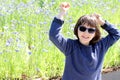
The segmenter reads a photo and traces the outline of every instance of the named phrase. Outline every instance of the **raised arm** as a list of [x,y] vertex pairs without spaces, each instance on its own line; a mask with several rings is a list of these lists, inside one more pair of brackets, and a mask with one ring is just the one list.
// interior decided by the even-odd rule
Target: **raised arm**
[[56,16],[52,22],[51,27],[49,33],[49,37],[50,39],[56,46],[57,47],[66,55],[68,55],[69,51],[71,50],[69,46],[70,46],[69,41],[69,40],[63,37],[60,32],[63,24],[65,22],[63,20],[64,16],[69,8],[70,7],[69,3],[64,2],[64,4],[63,2],[60,6],[60,13]]
[[103,49],[107,49],[106,50],[117,41],[120,37],[120,30],[116,28],[116,26],[102,19],[103,18],[99,15],[97,15],[98,23],[102,28],[108,32],[108,35],[104,38],[102,38],[100,42],[102,43],[103,47]]
[[108,34],[104,39],[103,37],[102,43],[106,46],[104,47],[108,48],[116,42],[120,37],[120,30],[117,29],[115,25],[111,24],[110,23],[106,21],[104,25],[101,27],[104,29],[108,32]]
[[64,2],[60,4],[60,11],[58,15],[56,17],[59,19],[63,20],[64,17],[66,13],[69,9],[70,8],[70,4],[66,2]]

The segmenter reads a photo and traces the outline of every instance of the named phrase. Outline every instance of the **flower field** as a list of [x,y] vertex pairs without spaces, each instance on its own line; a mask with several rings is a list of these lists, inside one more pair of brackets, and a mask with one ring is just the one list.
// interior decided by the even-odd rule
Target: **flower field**
[[[64,68],[65,58],[63,54],[53,45],[49,39],[48,33],[50,28],[51,23],[54,17],[58,14],[59,10],[59,4],[65,0],[63,0],[0,0],[0,79],[9,80],[18,79],[32,79],[39,78],[48,79],[52,77],[58,76],[62,76],[62,75]],[[98,13],[102,15],[104,19],[114,24],[120,29],[120,0],[66,0],[68,2],[71,4],[71,7],[67,14],[65,18],[64,29],[63,27],[62,33],[65,37],[74,38],[76,38],[73,33],[73,29],[76,22],[79,17],[85,14],[96,13]],[[117,43],[109,49],[105,57],[104,64],[103,68],[106,68],[120,65],[120,39]],[[105,35],[106,37],[106,32],[102,30],[101,30],[103,38]]]

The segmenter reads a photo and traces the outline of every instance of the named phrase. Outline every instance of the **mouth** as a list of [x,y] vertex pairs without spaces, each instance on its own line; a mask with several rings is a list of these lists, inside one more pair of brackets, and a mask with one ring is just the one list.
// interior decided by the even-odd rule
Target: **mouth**
[[84,36],[80,36],[84,39],[89,39],[89,37]]

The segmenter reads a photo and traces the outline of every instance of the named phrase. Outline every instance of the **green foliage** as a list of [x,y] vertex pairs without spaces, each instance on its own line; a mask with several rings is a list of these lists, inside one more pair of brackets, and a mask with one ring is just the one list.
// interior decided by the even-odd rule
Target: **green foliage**
[[[59,11],[59,4],[65,0],[7,0],[1,0],[0,3],[0,43],[1,41],[0,48],[0,79],[7,79],[22,78],[22,75],[25,75],[27,79],[28,78],[33,79],[36,77],[41,77],[45,79],[47,79],[54,76],[61,76],[63,72],[65,59],[64,60],[64,55],[49,41],[48,34],[51,22],[54,17]],[[114,23],[120,30],[120,22],[119,24],[120,18],[120,4],[119,0],[70,0],[66,0],[66,1],[70,2],[71,6],[70,10],[69,11],[66,16],[64,27],[62,33],[63,33],[65,37],[74,38],[73,29],[76,22],[79,17],[85,14],[95,13],[100,13],[103,17],[104,18],[112,23]],[[118,41],[114,46],[110,48],[106,55],[104,63],[104,68],[106,68],[112,66],[120,65],[120,49],[119,51],[120,45],[120,41]],[[103,30],[103,35],[107,35],[106,34]]]

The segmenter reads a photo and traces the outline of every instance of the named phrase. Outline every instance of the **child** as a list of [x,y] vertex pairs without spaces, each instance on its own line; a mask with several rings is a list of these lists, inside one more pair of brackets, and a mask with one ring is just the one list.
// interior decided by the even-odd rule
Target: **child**
[[[59,15],[55,17],[51,25],[51,27],[49,33],[49,37],[52,42],[64,53],[66,59],[65,64],[64,74],[63,75],[62,80],[101,80],[101,72],[104,56],[109,47],[113,45],[120,37],[120,32],[119,30],[115,28],[115,26],[102,19],[100,15],[96,14],[84,15],[79,18],[75,26],[74,31],[75,36],[76,34],[77,39],[75,40],[71,39],[67,39],[62,36],[60,32],[63,24],[64,23],[63,18],[65,14],[70,7],[69,3],[63,2],[60,6],[61,11],[60,11]],[[100,26],[109,33],[108,34],[105,38],[100,38],[101,35],[100,32],[99,28]]]

